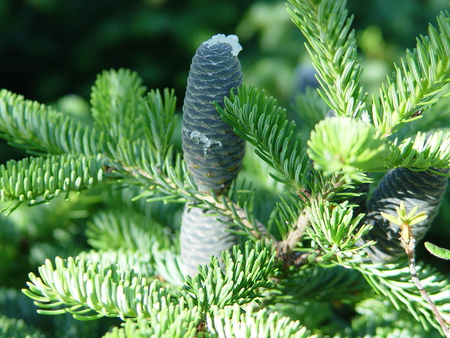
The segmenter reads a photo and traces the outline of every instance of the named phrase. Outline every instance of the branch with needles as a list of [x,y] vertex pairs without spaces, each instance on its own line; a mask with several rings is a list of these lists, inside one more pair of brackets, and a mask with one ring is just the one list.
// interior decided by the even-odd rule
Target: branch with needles
[[400,228],[400,241],[408,257],[409,267],[412,280],[423,297],[430,306],[446,337],[449,338],[450,334],[449,328],[439,312],[436,306],[421,283],[417,273],[415,262],[415,238],[412,231],[413,225],[422,221],[428,217],[424,211],[417,213],[418,207],[414,207],[408,214],[402,201],[396,210],[397,212],[397,216],[392,215],[382,212],[381,215],[390,222],[397,224]]

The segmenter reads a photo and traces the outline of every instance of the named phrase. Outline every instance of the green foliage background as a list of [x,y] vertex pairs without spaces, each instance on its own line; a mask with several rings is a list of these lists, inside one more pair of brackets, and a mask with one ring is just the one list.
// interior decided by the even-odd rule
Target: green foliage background
[[[97,75],[104,69],[130,68],[142,77],[146,88],[174,88],[180,109],[183,98],[191,58],[199,44],[216,33],[237,34],[244,49],[240,54],[245,82],[265,89],[279,100],[281,106],[288,107],[293,104],[293,97],[299,85],[295,70],[298,65],[310,63],[302,44],[303,38],[297,28],[291,22],[283,1],[134,0],[130,1],[110,0],[95,1],[83,0],[5,0],[0,2],[0,87],[23,95],[27,98],[52,105],[79,119],[90,119],[88,108],[89,93]],[[108,319],[87,323],[74,321],[71,316],[38,316],[30,300],[19,292],[28,278],[26,274],[37,269],[47,257],[75,255],[90,248],[86,240],[87,218],[103,208],[103,192],[95,189],[86,194],[71,195],[69,200],[55,199],[51,204],[35,208],[22,207],[7,218],[0,214],[0,314],[21,319],[28,325],[57,337],[91,337],[95,334],[101,336],[116,320]],[[391,72],[392,61],[396,61],[406,48],[413,48],[416,36],[426,32],[428,21],[433,23],[437,13],[448,6],[447,0],[374,0],[366,1],[352,0],[348,2],[349,12],[355,14],[354,24],[365,69],[362,79],[369,91],[385,79],[385,75]],[[443,247],[450,248],[450,196],[448,191],[441,204],[441,210],[425,239]],[[179,224],[181,205],[151,205],[159,221],[176,229]],[[419,245],[417,251],[419,259],[431,262],[447,275],[450,270],[450,265],[431,256]],[[25,154],[2,143],[0,150],[0,159],[2,163],[11,158],[21,158]],[[264,203],[274,203],[255,200],[255,211],[263,222],[266,218]],[[255,196],[266,196],[277,189],[276,185],[268,184],[257,188],[264,193]],[[138,201],[129,208],[145,209]],[[450,123],[448,118],[440,123]]]

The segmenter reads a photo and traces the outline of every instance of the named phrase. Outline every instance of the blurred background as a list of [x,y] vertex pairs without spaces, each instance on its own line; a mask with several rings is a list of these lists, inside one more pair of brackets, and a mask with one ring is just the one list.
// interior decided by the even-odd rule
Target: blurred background
[[[301,34],[290,21],[283,1],[233,0],[229,1],[183,0],[2,0],[0,4],[0,86],[40,102],[51,103],[69,94],[76,94],[87,100],[96,75],[105,69],[124,67],[137,71],[148,88],[174,87],[181,103],[191,58],[199,44],[215,34],[237,34],[244,49],[239,55],[244,69],[245,81],[267,89],[283,102],[292,94],[294,69],[300,63],[308,63]],[[404,53],[405,48],[414,48],[416,35],[427,33],[427,22],[433,22],[439,11],[448,8],[448,0],[370,0],[364,1],[348,0],[348,11],[355,15],[354,26],[358,33],[363,63],[367,63],[364,80],[368,83],[379,83],[392,68],[391,63]]]
[[[214,34],[237,34],[243,49],[239,55],[243,69],[245,82],[264,89],[279,100],[280,105],[292,110],[295,94],[309,84],[315,84],[301,33],[290,20],[283,1],[237,0],[217,1],[197,0],[0,0],[0,87],[52,106],[69,114],[78,115],[88,114],[90,90],[98,74],[107,69],[129,68],[140,74],[147,89],[173,87],[178,98],[178,110],[181,110],[190,62],[198,46]],[[30,313],[22,313],[31,304],[17,291],[24,287],[28,272],[35,271],[45,258],[86,248],[82,225],[92,205],[100,202],[95,195],[90,199],[73,199],[69,204],[59,201],[51,207],[24,209],[8,218],[0,217],[0,327],[2,314],[21,313],[20,318],[27,318],[28,324],[64,326],[65,317],[49,324]],[[362,80],[368,92],[375,93],[380,84],[393,69],[392,63],[404,55],[405,49],[414,49],[416,36],[420,34],[426,35],[428,23],[434,23],[439,11],[448,10],[448,0],[348,0],[349,13],[355,15],[353,24],[360,49],[361,64],[365,67]],[[450,248],[450,200],[448,192],[441,206],[441,211],[426,239],[438,245]],[[0,143],[0,163],[23,157],[23,152]],[[443,261],[436,261],[426,252],[419,247],[420,259],[428,260],[447,273],[450,269]],[[82,329],[71,322],[71,328],[60,332],[60,337],[83,337]]]

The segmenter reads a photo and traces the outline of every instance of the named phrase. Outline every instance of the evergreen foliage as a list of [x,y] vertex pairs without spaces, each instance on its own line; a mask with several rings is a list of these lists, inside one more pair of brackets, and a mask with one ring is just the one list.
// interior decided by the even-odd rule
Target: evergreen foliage
[[0,166],[2,185],[1,194],[2,198],[2,202],[12,202],[2,211],[12,211],[22,202],[26,201],[30,204],[43,203],[57,196],[62,192],[76,191],[80,191],[91,188],[98,182],[102,180],[102,159],[100,155],[88,157],[81,155],[77,157],[69,155],[60,155],[47,158],[26,158],[20,161],[10,161],[5,165]]
[[[14,217],[23,202],[32,205],[47,203],[30,209],[51,210],[38,218],[35,232],[50,231],[63,247],[67,232],[56,232],[50,223],[60,221],[58,212],[74,211],[69,217],[89,219],[85,233],[89,247],[74,244],[57,257],[43,247],[33,249],[46,261],[30,274],[23,293],[34,302],[40,315],[70,315],[77,320],[102,322],[107,317],[118,319],[103,337],[270,337],[438,335],[446,331],[436,323],[435,314],[412,279],[418,277],[442,317],[450,319],[450,278],[421,261],[417,263],[417,277],[409,269],[414,260],[408,259],[398,239],[406,233],[391,222],[400,205],[429,217],[408,229],[419,242],[437,211],[447,182],[450,163],[449,127],[436,131],[426,128],[412,136],[405,126],[432,114],[443,114],[443,108],[436,104],[448,94],[450,58],[450,16],[445,12],[439,15],[436,28],[430,25],[428,37],[419,37],[415,51],[408,51],[376,98],[369,98],[360,83],[362,68],[358,61],[356,41],[344,0],[290,0],[287,6],[293,21],[304,34],[319,80],[322,103],[313,103],[304,97],[295,100],[298,113],[316,120],[304,128],[313,130],[304,143],[301,132],[282,107],[262,90],[246,84],[231,90],[231,86],[208,102],[218,122],[233,132],[240,146],[247,140],[257,157],[249,153],[244,162],[244,175],[251,183],[238,177],[224,189],[204,188],[183,156],[174,151],[172,140],[176,128],[175,93],[169,89],[147,91],[137,74],[126,69],[106,71],[99,75],[91,91],[91,120],[81,121],[5,90],[0,90],[0,136],[32,155],[20,161],[11,160],[0,167],[0,189],[3,213],[10,214],[0,226],[2,236],[10,226],[11,240],[18,241],[20,222]],[[7,291],[0,289],[0,334],[42,337],[40,331],[4,312]],[[195,227],[185,228],[187,241],[180,240],[180,224],[194,222],[199,213],[206,214],[202,228],[225,226],[229,234],[216,238],[216,231],[204,232],[210,237],[204,247]],[[204,263],[185,274],[182,252],[207,253],[212,242],[222,254],[203,255]],[[240,237],[240,244],[229,248],[227,235]],[[370,173],[390,171],[378,182]],[[278,196],[265,197],[261,187]],[[56,198],[64,192],[66,202]],[[197,88],[205,79],[197,78]],[[258,212],[257,203],[267,214]],[[326,117],[325,103],[331,111]],[[65,230],[74,232],[69,223]],[[12,257],[21,256],[4,250]],[[371,183],[375,191],[369,196]]]
[[45,338],[44,334],[37,331],[33,328],[28,327],[23,320],[20,319],[18,320],[14,318],[8,318],[5,316],[0,316],[0,333],[2,337],[21,337],[23,336],[33,338]]
[[279,181],[299,189],[305,188],[306,182],[301,180],[306,176],[308,171],[307,158],[305,152],[301,149],[302,144],[300,136],[295,134],[295,123],[286,119],[286,110],[277,106],[277,101],[271,97],[267,97],[263,91],[258,91],[257,88],[244,86],[238,89],[238,93],[230,92],[230,98],[225,99],[225,109],[219,106],[217,108],[224,120],[234,127],[236,134],[254,145],[256,154],[284,177],[282,178],[274,176]]

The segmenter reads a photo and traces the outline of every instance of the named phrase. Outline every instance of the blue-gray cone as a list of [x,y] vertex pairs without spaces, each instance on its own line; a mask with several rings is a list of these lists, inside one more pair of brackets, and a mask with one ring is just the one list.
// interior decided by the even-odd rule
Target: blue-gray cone
[[185,161],[194,180],[199,190],[203,192],[208,192],[212,189],[219,194],[225,192],[241,168],[245,149],[245,141],[234,133],[232,127],[223,121],[215,108],[214,103],[223,104],[225,96],[229,96],[230,90],[241,85],[243,77],[240,64],[233,45],[220,39],[212,43],[213,37],[198,48],[192,62],[188,78],[187,88],[183,108],[182,142]]
[[[414,236],[417,241],[422,239],[432,222],[438,211],[441,200],[449,177],[437,174],[430,170],[424,171],[414,171],[404,168],[396,168],[388,172],[376,188],[368,205],[367,217],[365,222],[371,224],[373,227],[364,240],[377,240],[376,244],[366,249],[372,262],[378,263],[392,261],[405,255],[405,251],[400,242],[400,230],[399,226],[385,219],[380,212],[395,215],[397,214],[396,209],[402,200],[408,213],[416,206],[419,207],[418,212],[425,211],[428,216],[426,219],[412,226],[412,231]],[[433,169],[442,173],[449,173],[449,170],[445,170]]]
[[[211,189],[217,194],[225,194],[241,168],[245,150],[245,141],[233,132],[233,128],[222,120],[214,105],[216,103],[223,106],[224,97],[229,95],[231,89],[241,86],[243,76],[237,55],[241,48],[235,36],[217,35],[205,42],[198,48],[192,61],[183,108],[182,144],[185,161],[199,191],[209,193]],[[180,236],[181,256],[185,273],[191,275],[196,274],[198,265],[208,264],[212,255],[220,259],[222,251],[230,249],[237,242],[235,236],[229,231],[230,225],[224,223],[232,223],[231,218],[219,216],[211,211],[193,206],[186,206],[182,216],[182,220]]]
[[209,264],[212,255],[218,258],[222,264],[221,252],[230,249],[237,241],[236,236],[229,231],[230,225],[222,223],[221,220],[225,222],[231,222],[231,219],[218,215],[211,211],[196,207],[190,207],[186,206],[182,216],[182,220],[180,236],[181,254],[183,265],[184,273],[193,276],[198,272],[198,265],[204,265]]

